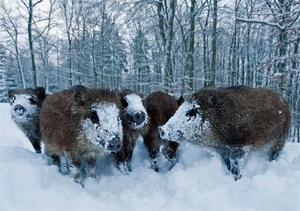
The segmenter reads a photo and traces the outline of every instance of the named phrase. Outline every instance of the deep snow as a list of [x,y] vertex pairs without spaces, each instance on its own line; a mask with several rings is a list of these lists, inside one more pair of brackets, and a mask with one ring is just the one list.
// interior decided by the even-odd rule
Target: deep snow
[[59,174],[57,166],[49,165],[45,155],[35,154],[31,144],[10,118],[10,109],[9,104],[0,104],[0,210],[131,210],[231,210],[273,210],[300,210],[300,144],[292,143],[287,143],[277,161],[269,162],[257,155],[253,155],[246,161],[242,179],[235,181],[217,155],[212,155],[196,146],[187,144],[181,145],[179,149],[179,161],[172,170],[157,173],[150,169],[151,164],[141,139],[138,142],[133,157],[132,165],[133,171],[127,175],[120,173],[110,164],[106,166],[103,163],[103,170],[97,181],[90,178],[86,180],[84,189],[80,184],[73,182],[72,178]]

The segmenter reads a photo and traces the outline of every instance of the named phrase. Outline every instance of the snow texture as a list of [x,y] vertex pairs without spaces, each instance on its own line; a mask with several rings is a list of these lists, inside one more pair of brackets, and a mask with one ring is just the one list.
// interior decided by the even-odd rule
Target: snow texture
[[[25,123],[29,120],[36,117],[38,113],[38,109],[39,109],[37,105],[30,103],[29,99],[32,98],[33,98],[33,96],[26,94],[17,94],[14,96],[14,100],[11,105],[11,110],[10,108],[12,118],[16,121],[21,123]],[[22,105],[22,108],[20,109],[17,108],[18,105]]]
[[[179,142],[180,139],[185,140],[189,140],[190,142],[194,142],[199,141],[199,138],[204,137],[210,132],[210,123],[206,120],[203,121],[202,117],[199,111],[200,106],[194,101],[188,102],[186,101],[181,105],[175,113],[168,121],[165,125],[161,126],[161,130],[164,131],[164,135],[162,138],[174,141]],[[195,111],[198,110],[198,111],[193,113],[193,115],[187,115],[189,111]]]
[[116,105],[112,103],[100,103],[92,105],[92,111],[96,112],[100,121],[94,124],[89,118],[82,120],[82,129],[85,134],[85,137],[93,144],[100,147],[107,149],[110,141],[115,138],[119,138],[122,142],[123,132],[122,125],[120,117],[120,112]]
[[236,182],[231,176],[219,157],[211,154],[200,148],[187,143],[180,145],[178,153],[178,162],[171,171],[157,173],[150,168],[150,160],[141,139],[139,140],[133,154],[132,165],[133,171],[126,175],[119,172],[112,166],[108,164],[109,160],[103,163],[102,173],[97,181],[91,178],[87,178],[84,189],[70,177],[61,175],[56,166],[48,164],[45,155],[35,153],[26,137],[16,126],[10,117],[8,104],[0,104],[0,194],[0,211],[21,210],[39,211],[50,210],[131,210],[186,210],[246,211],[259,210],[300,211],[300,144],[288,142],[277,160],[270,162],[259,156],[249,155],[245,164],[243,177]]
[[128,104],[127,108],[124,110],[129,114],[134,115],[135,113],[142,112],[146,115],[145,120],[145,121],[138,125],[137,126],[135,122],[134,128],[136,129],[143,128],[148,121],[148,118],[146,110],[144,106],[143,107],[142,98],[138,95],[133,93],[125,96],[126,101]]

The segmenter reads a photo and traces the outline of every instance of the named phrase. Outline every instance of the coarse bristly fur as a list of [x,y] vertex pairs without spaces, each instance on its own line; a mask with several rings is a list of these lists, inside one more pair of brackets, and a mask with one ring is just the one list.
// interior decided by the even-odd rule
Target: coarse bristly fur
[[236,180],[242,176],[240,170],[242,166],[243,162],[249,151],[267,151],[270,161],[276,158],[284,146],[287,137],[291,119],[289,107],[286,101],[272,90],[264,88],[252,88],[244,86],[235,86],[224,88],[204,88],[194,94],[189,101],[182,104],[170,120],[160,128],[160,135],[164,138],[177,141],[184,140],[198,144],[212,149],[220,154],[224,161],[228,169],[233,175]]
[[33,88],[19,89],[12,89],[8,91],[9,102],[11,107],[11,115],[12,119],[25,134],[31,143],[36,153],[41,153],[41,141],[39,127],[39,116],[41,105],[46,96],[44,87],[38,87],[34,89]]
[[164,147],[163,152],[164,156],[169,160],[170,164],[170,169],[175,165],[176,161],[176,152],[179,145],[178,143],[166,140],[159,137],[158,128],[167,122],[169,118],[173,116],[175,112],[178,108],[180,104],[184,101],[182,97],[179,98],[178,101],[173,97],[166,93],[159,91],[152,93],[145,98],[144,102],[149,118],[148,125],[147,129],[144,134],[144,142],[152,163],[152,167],[155,171],[159,171],[159,164],[158,160],[159,156],[160,148],[162,145]]
[[119,151],[122,146],[122,128],[120,116],[121,103],[119,97],[115,92],[104,89],[96,88],[87,88],[78,84],[78,86],[55,93],[46,98],[43,104],[40,114],[40,128],[42,139],[48,154],[53,158],[54,162],[60,165],[60,158],[67,156],[70,163],[75,166],[79,171],[73,176],[81,182],[88,176],[95,177],[96,172],[95,168],[97,159],[107,155],[111,152]]
[[134,92],[130,90],[122,90],[117,92],[121,100],[122,104],[122,117],[121,115],[123,130],[123,146],[121,150],[117,152],[113,153],[116,162],[119,169],[125,174],[126,174],[132,170],[131,163],[132,156],[136,143],[137,138],[144,132],[147,127],[148,117],[146,110],[142,103],[142,97],[143,97],[140,93]]

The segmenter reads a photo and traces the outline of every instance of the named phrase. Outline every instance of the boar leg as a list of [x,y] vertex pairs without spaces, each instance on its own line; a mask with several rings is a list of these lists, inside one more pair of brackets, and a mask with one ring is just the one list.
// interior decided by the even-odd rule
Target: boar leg
[[113,153],[114,158],[118,166],[119,170],[125,174],[127,174],[132,170],[131,165],[131,161],[133,152],[135,145],[135,140],[131,140],[128,138],[124,137],[123,144],[123,146],[121,150],[117,152]]
[[250,147],[247,146],[245,147],[227,146],[221,150],[220,153],[220,154],[224,161],[227,167],[227,168],[233,176],[236,181],[242,177],[241,170],[243,166],[244,161],[249,151]]
[[275,159],[279,156],[280,151],[283,149],[285,142],[286,137],[283,136],[279,138],[275,141],[274,142],[270,148],[269,153],[269,161],[271,161]]
[[93,158],[82,158],[81,161],[79,169],[79,171],[75,174],[74,178],[75,182],[77,182],[81,184],[84,188],[84,180],[88,177],[96,178],[96,160]]
[[39,134],[39,130],[34,130],[34,134],[27,134],[28,136],[28,138],[32,145],[36,153],[41,153],[41,141],[39,137],[40,136]]
[[36,153],[41,153],[41,147],[40,140],[32,139],[30,139],[30,141]]
[[159,171],[158,160],[159,147],[160,147],[158,143],[158,131],[156,130],[150,129],[146,135],[145,133],[144,139],[144,143],[147,149],[149,155],[151,159],[151,167],[157,172]]
[[163,154],[165,157],[170,163],[169,170],[170,170],[174,167],[177,162],[176,154],[179,144],[175,142],[170,141],[166,141],[165,147],[163,151]]

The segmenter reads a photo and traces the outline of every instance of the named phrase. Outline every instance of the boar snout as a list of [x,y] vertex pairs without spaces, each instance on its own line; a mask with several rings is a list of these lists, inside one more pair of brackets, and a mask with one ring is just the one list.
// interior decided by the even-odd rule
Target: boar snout
[[121,150],[121,149],[123,145],[120,139],[121,138],[116,137],[114,138],[108,142],[107,146],[107,150],[111,151],[112,152],[116,152],[120,150]]
[[136,112],[133,117],[133,122],[134,122],[138,125],[144,122],[146,118],[146,116],[145,112],[141,111],[137,112]]
[[18,104],[16,105],[15,105],[13,109],[14,109],[14,112],[21,116],[22,115],[26,112],[26,110],[22,105]]

